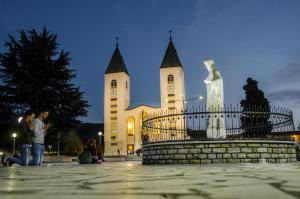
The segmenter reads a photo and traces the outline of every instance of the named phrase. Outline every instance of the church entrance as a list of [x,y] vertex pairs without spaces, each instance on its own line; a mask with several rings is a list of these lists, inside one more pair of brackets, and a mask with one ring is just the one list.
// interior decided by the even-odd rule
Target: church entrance
[[127,155],[133,155],[134,153],[134,145],[128,145],[127,148]]

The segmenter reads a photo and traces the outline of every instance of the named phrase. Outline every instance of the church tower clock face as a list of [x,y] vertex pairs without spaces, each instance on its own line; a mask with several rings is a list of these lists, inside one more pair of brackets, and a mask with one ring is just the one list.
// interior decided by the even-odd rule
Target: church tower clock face
[[168,92],[174,92],[174,85],[168,85]]
[[111,90],[111,96],[114,97],[117,95],[117,91],[115,90]]

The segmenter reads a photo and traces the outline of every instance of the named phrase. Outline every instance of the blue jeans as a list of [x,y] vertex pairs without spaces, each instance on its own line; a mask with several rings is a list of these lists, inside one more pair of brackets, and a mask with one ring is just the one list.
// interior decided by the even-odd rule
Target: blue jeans
[[44,156],[44,150],[45,152],[44,144],[41,144],[34,142],[32,144],[32,150],[33,162],[29,164],[31,164],[37,166],[42,165],[43,160]]
[[20,157],[13,157],[13,156],[8,158],[8,161],[13,164],[15,163],[20,165],[25,166],[29,165],[31,152],[31,145],[26,144],[23,144],[19,145],[19,147]]

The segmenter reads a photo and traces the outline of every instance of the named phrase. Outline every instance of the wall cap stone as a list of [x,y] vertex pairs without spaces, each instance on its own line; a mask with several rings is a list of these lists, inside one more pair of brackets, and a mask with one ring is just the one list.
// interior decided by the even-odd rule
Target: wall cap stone
[[215,141],[182,141],[168,142],[164,142],[148,143],[143,145],[143,147],[155,146],[160,145],[168,145],[185,144],[207,144],[232,143],[250,143],[263,144],[267,143],[272,144],[292,144],[296,145],[296,142],[290,141],[286,141],[268,140],[217,140]]

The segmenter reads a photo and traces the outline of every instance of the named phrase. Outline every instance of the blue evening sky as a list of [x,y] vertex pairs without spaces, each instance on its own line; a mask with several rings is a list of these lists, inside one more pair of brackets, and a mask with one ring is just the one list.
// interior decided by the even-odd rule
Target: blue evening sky
[[[80,119],[85,122],[103,122],[103,103],[104,73],[115,47],[115,36],[120,37],[120,49],[131,77],[131,105],[146,104],[156,106],[160,106],[159,75],[159,68],[168,43],[168,31],[173,29],[173,40],[185,72],[186,97],[190,98],[199,95],[206,96],[206,89],[203,81],[207,75],[203,62],[205,58],[212,57],[221,73],[224,81],[225,104],[238,104],[244,96],[243,86],[248,76],[259,81],[259,86],[265,93],[272,105],[284,106],[294,111],[296,126],[300,118],[300,14],[300,1],[294,0],[167,0],[160,1],[156,0],[109,0],[105,1],[79,0],[51,0],[46,1],[34,0],[0,0],[0,52],[5,52],[4,43],[10,34],[17,36],[16,29],[28,29],[32,27],[40,30],[46,25],[53,33],[57,33],[61,49],[70,51],[72,59],[71,68],[76,70],[78,76],[74,81],[85,92],[84,96],[91,106],[87,117]],[[196,103],[203,105],[205,101]]]

